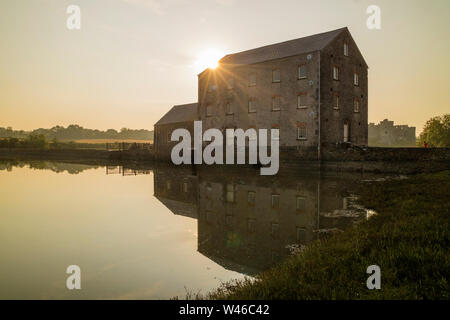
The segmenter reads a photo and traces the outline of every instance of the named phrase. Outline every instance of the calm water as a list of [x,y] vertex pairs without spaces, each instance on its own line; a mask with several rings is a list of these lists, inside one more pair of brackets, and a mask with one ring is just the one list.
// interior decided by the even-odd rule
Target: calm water
[[[271,177],[261,177],[258,170],[249,169],[177,168],[163,167],[153,168],[109,167],[34,161],[23,163],[0,162],[0,299],[110,299],[157,299],[186,295],[186,290],[205,293],[219,286],[221,282],[253,275],[272,266],[311,241],[345,229],[367,218],[367,211],[354,204],[353,188],[362,178],[325,177],[312,173],[300,175],[288,174]],[[69,291],[66,287],[66,267],[74,264],[81,267],[82,289]]]

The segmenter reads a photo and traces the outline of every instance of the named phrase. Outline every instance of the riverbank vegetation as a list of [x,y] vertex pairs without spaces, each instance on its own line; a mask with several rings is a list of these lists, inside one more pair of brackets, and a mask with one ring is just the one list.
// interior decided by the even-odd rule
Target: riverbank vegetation
[[[274,268],[261,274],[254,280],[228,282],[205,297],[211,299],[449,299],[450,257],[449,247],[450,181],[450,170],[440,173],[419,175],[405,179],[390,180],[364,183],[360,191],[360,203],[367,208],[373,209],[378,213],[367,221],[350,230],[327,239],[315,242],[302,252]],[[366,282],[369,275],[366,271],[369,265],[378,265],[381,269],[381,290],[367,290]]]
[[18,138],[14,137],[6,138],[0,138],[0,148],[17,149],[26,149],[49,150],[80,149],[94,149],[99,150],[132,148],[133,144],[140,145],[145,144],[150,146],[153,142],[149,140],[105,139],[86,139],[71,141],[61,141],[55,138],[49,141],[43,134],[31,134],[23,138]]
[[18,130],[14,130],[10,127],[6,128],[0,127],[0,138],[14,138],[25,139],[31,135],[37,136],[38,135],[43,135],[47,140],[51,141],[55,139],[59,141],[66,141],[64,142],[83,139],[109,139],[122,140],[126,139],[143,140],[153,140],[153,132],[145,129],[135,129],[123,128],[118,131],[114,129],[109,129],[105,131],[94,129],[87,129],[75,124],[73,124],[66,127],[60,126],[55,126],[49,129],[40,128],[30,131]]

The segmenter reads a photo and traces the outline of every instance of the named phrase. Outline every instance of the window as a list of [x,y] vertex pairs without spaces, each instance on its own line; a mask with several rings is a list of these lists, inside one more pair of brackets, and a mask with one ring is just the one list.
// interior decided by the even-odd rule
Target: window
[[359,101],[358,99],[354,99],[354,112],[356,113],[360,111]]
[[256,193],[253,191],[249,191],[248,194],[248,205],[250,206],[254,206],[255,204]]
[[171,190],[171,181],[168,180],[166,183],[166,187],[168,191]]
[[227,88],[230,90],[232,90],[234,87],[234,80],[233,78],[229,78],[228,80],[228,84]]
[[271,206],[274,210],[275,209],[279,208],[279,203],[280,199],[279,201],[280,195],[278,194],[272,194],[271,199]]
[[280,70],[278,69],[272,71],[272,82],[275,83],[281,82],[281,77]]
[[359,86],[359,74],[355,72],[354,75],[354,84],[355,86]]
[[334,99],[333,108],[337,110],[338,108],[339,110],[340,104],[340,99],[339,94],[335,93],[334,95]]
[[256,112],[256,103],[255,99],[251,98],[248,102],[248,111],[249,113]]
[[306,65],[300,65],[298,68],[298,79],[306,79],[307,77],[307,69]]
[[280,110],[281,100],[280,96],[275,96],[273,97],[272,98],[272,111],[278,111]]
[[255,224],[256,220],[254,219],[248,219],[247,222],[247,230],[249,233],[253,233],[255,230]]
[[306,140],[307,138],[307,130],[306,123],[304,122],[299,122],[297,125],[297,139],[300,140]]
[[344,56],[349,56],[348,45],[347,43],[344,43]]
[[307,94],[305,93],[299,93],[297,96],[297,108],[301,109],[306,108],[307,108]]
[[226,114],[228,114],[229,115],[234,113],[233,108],[233,106],[231,102],[229,100],[226,104],[226,111],[225,109]]
[[256,86],[256,74],[250,74],[249,79],[249,86]]
[[227,184],[227,189],[226,198],[227,202],[231,202],[230,203],[234,202],[234,185],[232,184]]
[[296,198],[296,207],[297,213],[304,213],[306,208],[306,199],[304,197],[298,196]]
[[206,115],[207,117],[212,116],[212,107],[209,103],[206,107]]
[[183,182],[183,192],[186,193],[188,192],[188,184],[185,180],[185,182]]
[[170,131],[167,135],[167,142],[171,142],[171,134]]
[[339,67],[335,66],[333,68],[333,80],[339,80]]

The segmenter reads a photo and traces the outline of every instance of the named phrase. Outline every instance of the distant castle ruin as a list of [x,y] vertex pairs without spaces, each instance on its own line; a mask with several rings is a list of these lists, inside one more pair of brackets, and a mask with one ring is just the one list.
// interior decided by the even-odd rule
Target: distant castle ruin
[[377,124],[369,123],[368,130],[368,140],[369,146],[388,147],[414,147],[416,144],[416,127],[410,127],[407,125],[394,125],[394,121],[390,121],[386,119]]

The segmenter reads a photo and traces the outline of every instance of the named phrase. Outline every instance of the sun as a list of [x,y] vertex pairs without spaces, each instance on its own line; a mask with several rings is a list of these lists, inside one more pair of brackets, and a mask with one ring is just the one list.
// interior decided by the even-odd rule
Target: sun
[[198,57],[195,64],[197,73],[198,72],[200,72],[208,68],[213,69],[217,68],[219,64],[219,60],[224,56],[222,52],[217,49],[211,48],[202,52]]

